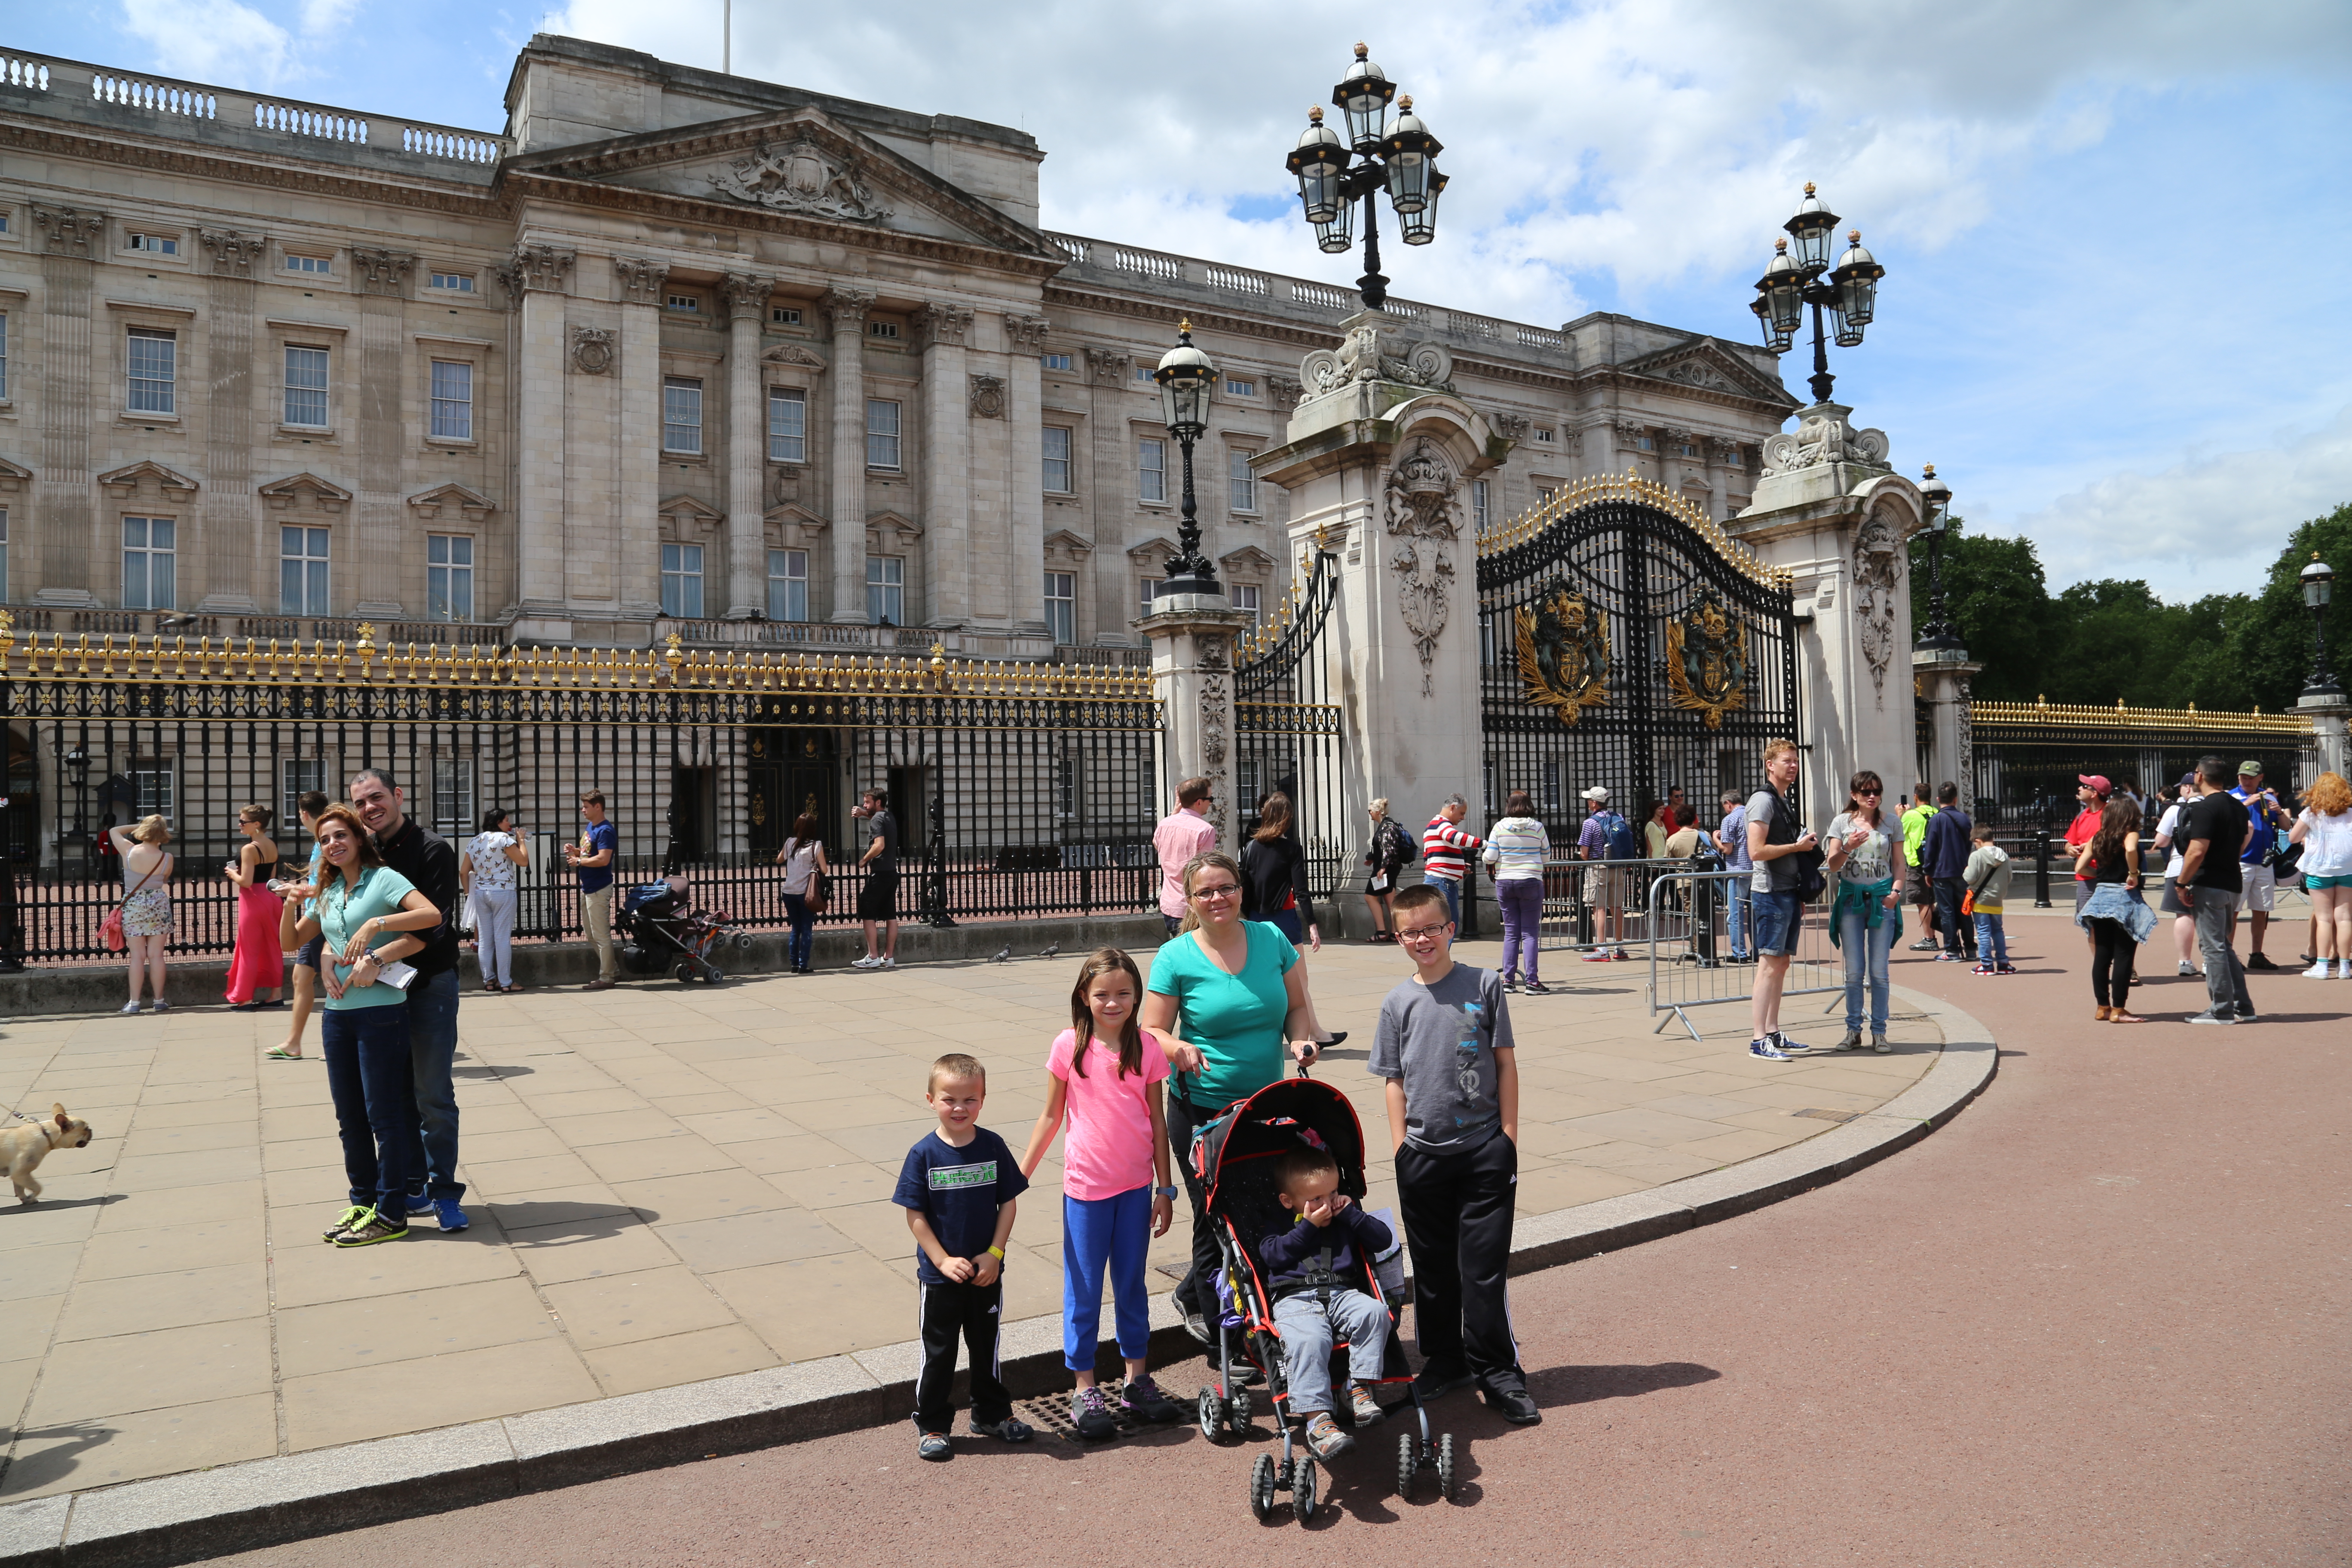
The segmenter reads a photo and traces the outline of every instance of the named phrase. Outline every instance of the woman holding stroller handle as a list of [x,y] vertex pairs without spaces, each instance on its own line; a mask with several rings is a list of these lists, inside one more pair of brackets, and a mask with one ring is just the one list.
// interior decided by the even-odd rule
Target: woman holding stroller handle
[[512,812],[495,806],[484,812],[478,835],[467,843],[459,858],[460,894],[474,906],[478,952],[484,991],[517,994],[523,988],[512,981],[511,940],[517,910],[519,868],[528,864],[528,846],[512,831]]
[[1218,1310],[1213,1280],[1220,1263],[1217,1243],[1204,1210],[1204,1188],[1190,1157],[1195,1131],[1231,1103],[1282,1079],[1288,1069],[1285,1047],[1302,1068],[1317,1058],[1312,1005],[1294,947],[1273,925],[1241,918],[1243,879],[1238,864],[1220,851],[1197,855],[1185,867],[1181,880],[1188,910],[1182,933],[1158,950],[1138,1022],[1160,1045],[1173,1071],[1166,1110],[1167,1139],[1192,1204],[1192,1268],[1173,1294],[1189,1330],[1204,1344],[1212,1343],[1210,1316]]
[[812,973],[813,934],[815,913],[809,906],[808,898],[814,879],[818,874],[832,875],[825,858],[818,816],[805,812],[795,820],[790,836],[776,856],[775,863],[786,867],[783,895],[790,925],[789,956],[793,973]]

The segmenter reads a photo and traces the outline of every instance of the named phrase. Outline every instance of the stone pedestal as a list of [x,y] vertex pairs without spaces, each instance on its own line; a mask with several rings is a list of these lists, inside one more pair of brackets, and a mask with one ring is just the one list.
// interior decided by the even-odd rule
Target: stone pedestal
[[[1916,649],[1911,658],[1919,702],[1928,707],[1929,751],[1923,762],[1927,782],[1937,791],[1946,781],[1958,786],[1959,809],[1974,816],[1971,699],[1969,680],[1983,667],[1969,660],[1964,649]],[[1909,793],[1881,767],[1879,771],[1887,777],[1889,799]]]
[[1153,614],[1129,623],[1151,641],[1154,677],[1164,712],[1161,773],[1171,794],[1165,808],[1173,810],[1173,785],[1186,778],[1203,775],[1213,782],[1212,805],[1207,818],[1216,828],[1218,847],[1237,853],[1232,778],[1234,728],[1234,643],[1252,618],[1248,612],[1234,609],[1223,595],[1169,595],[1155,599]]
[[2350,777],[2352,773],[2347,771],[2347,721],[2352,719],[2352,700],[2338,693],[2324,696],[2305,696],[2299,700],[2296,711],[2312,720],[2322,770]]
[[1393,317],[1367,310],[1350,318],[1340,351],[1315,350],[1302,363],[1303,397],[1288,426],[1286,443],[1252,459],[1256,474],[1289,491],[1293,553],[1310,541],[1337,553],[1342,563],[1338,598],[1319,644],[1331,691],[1343,709],[1343,822],[1361,823],[1369,799],[1387,795],[1399,820],[1415,826],[1454,792],[1479,805],[1482,753],[1475,543],[1467,504],[1467,483],[1498,465],[1511,447],[1451,385],[1451,356],[1440,343],[1402,342]]
[[[1799,428],[1768,439],[1752,504],[1725,527],[1767,563],[1790,572],[1798,625],[1799,694],[1806,747],[1799,788],[1809,821],[1823,821],[1843,803],[1846,780],[1861,767],[1880,773],[1893,799],[1906,795],[1917,764],[1911,669],[1905,651],[1912,646],[1906,542],[1926,521],[1919,489],[1887,467],[1887,440],[1881,431],[1853,428],[1844,405],[1823,403],[1798,411]],[[1967,797],[1971,786],[1957,752],[1950,775]]]

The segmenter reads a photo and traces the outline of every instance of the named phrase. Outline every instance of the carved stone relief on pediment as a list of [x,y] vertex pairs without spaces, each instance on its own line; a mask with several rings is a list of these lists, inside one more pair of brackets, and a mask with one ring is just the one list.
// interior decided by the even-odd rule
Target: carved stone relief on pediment
[[890,216],[894,209],[877,199],[852,159],[839,155],[805,135],[781,149],[764,143],[709,177],[710,187],[719,195],[773,211],[850,221],[878,222]]

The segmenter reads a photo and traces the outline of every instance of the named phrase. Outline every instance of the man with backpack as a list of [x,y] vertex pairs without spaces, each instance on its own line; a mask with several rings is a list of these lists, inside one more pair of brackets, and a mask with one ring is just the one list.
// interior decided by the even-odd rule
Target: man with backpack
[[1960,908],[1966,895],[1965,870],[1973,848],[1973,824],[1969,815],[1959,809],[1957,784],[1947,781],[1937,790],[1938,810],[1927,823],[1921,848],[1921,871],[1932,883],[1945,949],[1937,961],[1977,963],[1978,953],[1973,923],[1961,916]]
[[1818,858],[1819,841],[1814,832],[1800,829],[1788,793],[1796,782],[1800,764],[1798,749],[1790,740],[1774,737],[1764,743],[1763,763],[1767,784],[1751,796],[1745,810],[1749,858],[1754,867],[1751,880],[1751,909],[1757,968],[1751,994],[1751,1056],[1781,1062],[1811,1047],[1783,1037],[1780,1027],[1780,1007],[1787,973],[1801,928],[1806,863],[1798,858],[1810,852]]
[[[1593,912],[1593,952],[1586,955],[1585,962],[1601,963],[1629,959],[1622,944],[1624,921],[1622,881],[1625,874],[1596,863],[1584,873],[1584,902]],[[1624,817],[1610,809],[1611,790],[1599,784],[1582,792],[1590,813],[1579,834],[1579,850],[1586,862],[1628,862],[1641,859],[1640,846],[1631,826]]]

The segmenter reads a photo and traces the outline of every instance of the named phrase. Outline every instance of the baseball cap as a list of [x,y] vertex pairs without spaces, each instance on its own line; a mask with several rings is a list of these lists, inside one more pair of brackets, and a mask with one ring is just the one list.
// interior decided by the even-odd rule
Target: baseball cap
[[2238,773],[2239,776],[2262,776],[2264,771],[2263,763],[2259,760],[2250,759],[2239,764]]
[[1582,798],[1588,801],[1599,803],[1607,803],[1611,797],[1611,791],[1605,786],[1595,785],[1582,792]]
[[2078,783],[2090,787],[2100,795],[2108,795],[2113,793],[2110,782],[2106,776],[2095,774],[2078,775]]
[[2198,786],[2200,775],[2194,769],[2181,775],[2179,786],[2182,790],[2193,789]]

